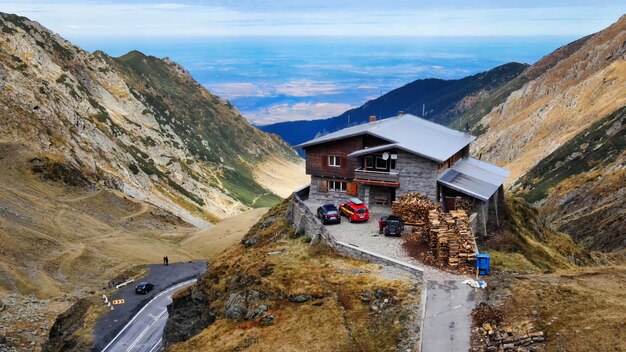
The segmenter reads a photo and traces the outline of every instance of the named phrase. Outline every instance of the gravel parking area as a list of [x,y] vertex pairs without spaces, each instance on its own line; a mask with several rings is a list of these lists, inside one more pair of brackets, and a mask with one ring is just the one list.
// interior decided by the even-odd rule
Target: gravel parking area
[[[378,219],[383,216],[392,214],[390,206],[375,205],[369,208],[370,212],[370,220],[364,223],[351,223],[343,216],[340,224],[330,224],[326,226],[327,230],[339,241],[363,248],[376,253],[401,261],[423,268],[424,272],[424,280],[463,280],[469,277],[449,273],[427,265],[409,256],[402,246],[403,239],[400,237],[388,237],[378,234]],[[312,213],[316,215],[316,209],[321,205],[310,201],[304,201]]]

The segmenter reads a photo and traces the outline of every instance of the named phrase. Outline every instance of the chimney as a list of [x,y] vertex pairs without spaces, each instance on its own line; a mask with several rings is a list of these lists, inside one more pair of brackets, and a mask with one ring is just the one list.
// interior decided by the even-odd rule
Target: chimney
[[403,116],[404,115],[404,111],[399,111],[398,114],[398,116]]
[[373,115],[369,117],[369,122],[372,123],[376,121],[376,116]]

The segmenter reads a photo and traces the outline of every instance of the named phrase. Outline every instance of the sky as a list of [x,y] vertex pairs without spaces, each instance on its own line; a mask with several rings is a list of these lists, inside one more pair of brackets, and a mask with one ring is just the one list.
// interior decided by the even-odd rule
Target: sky
[[0,11],[19,14],[34,20],[88,51],[102,50],[115,57],[135,49],[159,57],[168,56],[188,69],[197,80],[213,93],[229,100],[254,124],[266,124],[289,120],[317,119],[335,116],[393,89],[420,78],[458,79],[513,61],[531,64],[557,48],[583,36],[599,31],[614,22],[626,12],[626,1],[532,0],[376,0],[223,0],[203,1],[181,0],[160,1],[148,0],[0,0]]
[[500,0],[496,1],[476,0],[389,0],[385,1],[355,0],[245,0],[183,1],[111,0],[106,1],[30,0],[8,1],[0,0],[0,11],[17,13],[38,21],[68,38],[120,36],[124,37],[265,36],[287,35],[292,36],[530,36],[543,35],[585,35],[605,27],[626,12],[626,1],[597,0],[593,1],[567,0],[544,1],[536,0]]

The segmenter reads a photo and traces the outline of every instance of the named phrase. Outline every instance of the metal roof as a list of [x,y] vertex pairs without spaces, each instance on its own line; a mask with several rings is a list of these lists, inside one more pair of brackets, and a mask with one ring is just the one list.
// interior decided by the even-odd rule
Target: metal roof
[[439,162],[443,162],[476,139],[476,137],[426,120],[409,114],[398,116],[347,128],[322,136],[296,146],[298,149],[355,136],[367,134],[389,141],[395,147],[420,156]]
[[365,155],[370,153],[389,149],[397,147],[397,144],[393,143],[395,144],[387,144],[379,146],[367,148],[362,149],[348,154],[348,156],[358,156]]
[[472,158],[463,158],[456,163],[449,169],[442,173],[438,178],[439,183],[460,192],[484,201],[487,201],[503,183],[510,173],[510,171],[482,161]]

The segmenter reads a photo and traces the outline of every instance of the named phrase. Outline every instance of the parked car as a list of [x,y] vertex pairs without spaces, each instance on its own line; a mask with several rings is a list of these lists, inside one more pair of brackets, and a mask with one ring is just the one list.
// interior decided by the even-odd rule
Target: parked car
[[370,217],[369,211],[366,205],[362,201],[357,198],[352,197],[354,198],[350,198],[350,201],[339,206],[339,210],[341,214],[347,217],[350,222],[368,221]]
[[341,223],[341,218],[339,212],[336,206],[332,204],[325,204],[317,209],[317,217],[321,220],[323,224],[332,223]]
[[383,234],[386,236],[401,236],[404,229],[404,222],[401,217],[391,215],[385,216],[379,219],[379,234]]
[[154,285],[152,283],[146,282],[141,282],[136,286],[135,291],[135,293],[138,294],[146,294],[150,292],[150,291],[154,289]]

